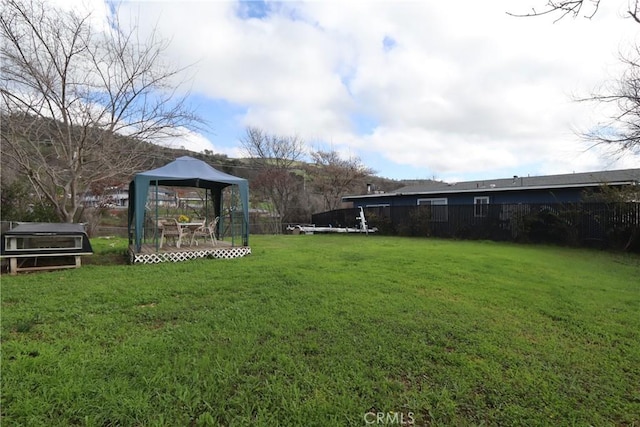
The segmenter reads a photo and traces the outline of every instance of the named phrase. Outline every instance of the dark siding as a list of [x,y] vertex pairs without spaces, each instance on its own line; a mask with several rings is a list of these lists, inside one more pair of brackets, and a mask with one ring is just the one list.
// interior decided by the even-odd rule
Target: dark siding
[[497,193],[491,203],[502,204],[527,203],[570,203],[580,201],[583,189],[578,188],[576,189],[539,190],[514,191]]
[[480,189],[476,192],[458,194],[444,193],[440,193],[424,195],[408,195],[382,194],[378,197],[358,199],[353,201],[355,207],[364,207],[376,205],[383,205],[387,204],[394,207],[409,206],[416,206],[418,199],[448,198],[448,205],[474,205],[474,197],[489,197],[490,204],[507,204],[530,203],[536,204],[545,203],[570,203],[580,201],[583,188],[576,188],[574,189],[538,190],[527,190],[519,191],[515,190],[505,191],[484,191]]

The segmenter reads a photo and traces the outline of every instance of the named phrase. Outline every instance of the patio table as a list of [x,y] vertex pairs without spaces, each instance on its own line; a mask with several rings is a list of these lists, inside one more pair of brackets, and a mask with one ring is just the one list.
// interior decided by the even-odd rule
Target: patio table
[[160,248],[162,248],[165,238],[170,236],[176,238],[176,247],[180,248],[183,238],[186,234],[192,234],[194,230],[195,230],[202,226],[205,222],[179,222],[174,219],[166,221],[163,221],[162,232],[160,244]]
[[187,229],[190,232],[199,228],[203,226],[205,222],[186,222],[182,223],[180,222],[178,223],[183,229]]
[[[184,234],[188,234],[192,236],[194,231],[199,229],[200,228],[204,225],[204,221],[199,221],[201,222],[178,222],[178,224],[186,233]],[[193,241],[189,238],[189,242]],[[191,243],[188,245],[191,246]]]

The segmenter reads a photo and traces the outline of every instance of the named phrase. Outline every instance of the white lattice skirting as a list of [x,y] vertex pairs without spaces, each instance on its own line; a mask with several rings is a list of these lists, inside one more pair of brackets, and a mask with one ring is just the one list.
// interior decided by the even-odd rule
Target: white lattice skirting
[[219,248],[180,252],[139,253],[135,253],[130,250],[130,260],[132,264],[153,264],[165,262],[177,262],[190,260],[200,258],[205,258],[228,259],[242,257],[251,254],[251,247],[233,247],[231,248]]

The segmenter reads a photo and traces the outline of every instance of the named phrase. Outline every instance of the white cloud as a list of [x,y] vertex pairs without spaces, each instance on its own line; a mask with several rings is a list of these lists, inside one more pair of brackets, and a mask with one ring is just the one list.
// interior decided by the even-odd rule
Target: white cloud
[[177,137],[166,137],[159,140],[155,143],[168,147],[178,149],[178,148],[185,149],[196,152],[201,152],[208,150],[215,152],[219,152],[214,146],[209,139],[202,135],[185,128],[178,129],[182,134]]
[[[515,170],[534,167],[532,174],[613,167],[593,151],[587,152],[572,132],[597,122],[592,106],[571,102],[571,94],[587,94],[605,78],[620,75],[615,53],[634,37],[640,26],[622,18],[623,9],[601,9],[593,19],[566,19],[553,25],[552,18],[514,18],[505,13],[526,11],[537,2],[494,1],[424,2],[405,1],[353,2],[322,1],[270,3],[270,13],[261,20],[238,16],[238,3],[228,1],[159,2],[124,2],[120,12],[138,14],[143,31],[157,25],[160,33],[172,39],[170,54],[174,63],[183,65],[195,63],[192,91],[205,98],[221,99],[244,108],[238,117],[212,117],[214,128],[216,120],[232,120],[240,126],[253,125],[274,133],[295,134],[312,141],[322,140],[362,158],[365,163],[368,152],[386,157],[391,164],[424,168],[424,176],[483,172],[490,178],[493,170]],[[353,117],[370,117],[369,130],[358,132],[359,124]],[[638,166],[638,159],[627,159],[615,165]],[[194,146],[206,146],[204,140]]]

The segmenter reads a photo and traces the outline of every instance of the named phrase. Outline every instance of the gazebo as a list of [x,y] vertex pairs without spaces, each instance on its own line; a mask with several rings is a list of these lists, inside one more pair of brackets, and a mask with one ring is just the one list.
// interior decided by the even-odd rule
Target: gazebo
[[[249,227],[248,184],[247,180],[217,170],[203,161],[187,156],[182,156],[162,167],[137,174],[129,185],[128,233],[129,237],[130,255],[132,262],[151,262],[174,261],[210,256],[227,258],[244,255],[250,253],[248,245]],[[173,254],[161,253],[157,244],[152,254],[143,252],[149,252],[148,245],[142,245],[145,238],[145,222],[157,224],[158,217],[157,198],[155,209],[147,209],[147,202],[149,191],[152,186],[187,187],[206,189],[207,198],[213,202],[214,212],[214,217],[221,217],[223,212],[222,199],[222,192],[224,188],[231,186],[237,190],[241,207],[240,212],[231,212],[230,220],[240,217],[238,227],[232,227],[232,231],[239,227],[242,243],[239,250],[233,242],[234,249],[228,254],[220,254],[226,248],[215,248],[210,251],[204,250],[195,251],[186,248],[182,251],[173,251]]]

